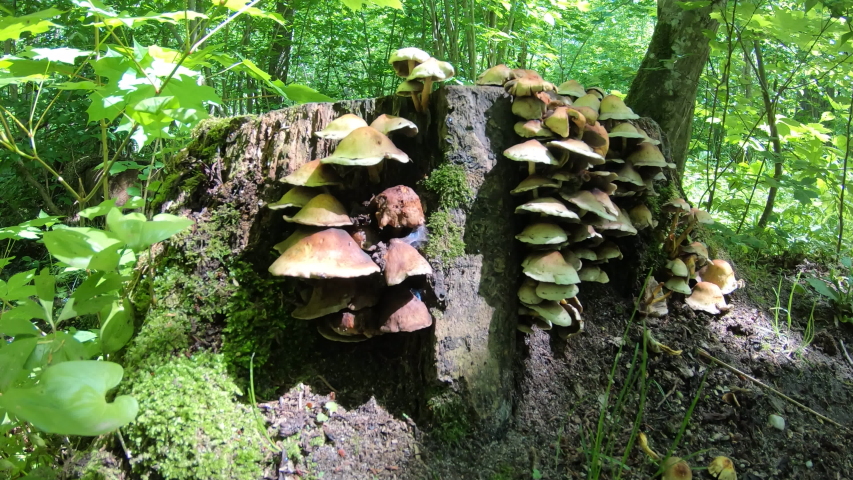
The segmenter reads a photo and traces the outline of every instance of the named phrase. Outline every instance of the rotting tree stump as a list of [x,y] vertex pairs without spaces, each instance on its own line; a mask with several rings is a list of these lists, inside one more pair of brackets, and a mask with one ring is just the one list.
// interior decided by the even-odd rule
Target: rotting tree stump
[[[475,196],[469,206],[449,210],[453,222],[462,229],[466,254],[441,264],[432,258],[435,275],[429,280],[433,288],[424,297],[434,317],[434,327],[409,334],[387,334],[359,344],[333,344],[304,326],[306,321],[284,318],[286,335],[303,335],[317,346],[316,357],[304,359],[310,364],[298,378],[319,378],[338,389],[345,402],[348,389],[359,392],[349,399],[354,403],[374,394],[394,412],[414,414],[419,420],[460,421],[493,435],[506,429],[512,410],[513,362],[517,302],[514,294],[519,269],[514,246],[513,203],[509,193],[521,176],[511,164],[499,161],[502,151],[516,141],[510,97],[497,87],[446,87],[435,94],[432,113],[417,114],[407,98],[394,97],[297,106],[252,117],[242,117],[207,123],[171,169],[161,209],[196,219],[199,232],[214,217],[212,212],[225,207],[240,218],[224,237],[232,257],[251,263],[259,276],[269,276],[266,269],[278,256],[271,247],[291,233],[295,227],[283,221],[281,213],[263,207],[276,200],[290,187],[278,181],[308,161],[329,155],[337,143],[312,135],[344,112],[357,114],[369,122],[383,113],[405,116],[419,125],[420,133],[415,138],[394,137],[395,144],[410,155],[411,163],[386,162],[381,184],[371,185],[362,169],[345,170],[344,203],[353,207],[352,215],[361,214],[359,204],[390,186],[405,184],[417,190],[428,213],[440,208],[436,200],[418,182],[444,161],[462,166]],[[229,270],[218,262],[206,260],[201,242],[198,264],[191,266],[202,276],[228,281]],[[384,380],[395,382],[396,386],[372,386]],[[297,303],[295,298],[282,297],[282,302]],[[282,279],[282,285],[294,280]]]

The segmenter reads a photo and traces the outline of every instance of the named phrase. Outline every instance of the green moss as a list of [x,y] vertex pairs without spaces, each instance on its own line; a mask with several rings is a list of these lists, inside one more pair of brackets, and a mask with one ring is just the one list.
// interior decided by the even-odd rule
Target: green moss
[[451,444],[455,444],[469,435],[472,431],[468,412],[466,408],[454,394],[450,393],[446,393],[429,398],[427,403],[428,407],[432,414],[433,427],[432,434],[438,440],[444,443]]
[[187,147],[190,155],[195,158],[200,159],[212,159],[216,154],[218,149],[224,145],[227,134],[231,132],[236,117],[227,117],[223,118],[215,117],[211,117],[200,123],[196,128],[192,136],[195,140]]
[[447,210],[441,209],[432,213],[429,217],[427,224],[429,235],[429,240],[424,250],[427,256],[437,260],[443,265],[448,265],[452,259],[461,256],[465,254],[465,244],[463,238],[463,229],[453,221],[450,214]]
[[120,467],[121,461],[108,451],[100,450],[94,450],[86,453],[75,452],[73,456],[66,464],[66,471],[71,474],[67,478],[77,478],[83,480],[119,480],[125,478],[125,473]]
[[454,208],[467,207],[473,197],[473,192],[469,186],[464,168],[460,165],[449,163],[445,163],[430,173],[429,177],[422,181],[423,186],[428,190],[436,194],[439,198],[439,208],[447,209]]
[[134,452],[133,470],[144,478],[157,478],[183,480],[204,479],[233,479],[256,478],[261,476],[264,445],[257,431],[250,408],[237,402],[236,397],[240,391],[227,375],[222,355],[202,353],[189,358],[179,356],[165,359],[157,367],[137,371],[132,380],[131,394],[139,401],[140,413],[136,420],[127,427],[125,438],[128,448]]

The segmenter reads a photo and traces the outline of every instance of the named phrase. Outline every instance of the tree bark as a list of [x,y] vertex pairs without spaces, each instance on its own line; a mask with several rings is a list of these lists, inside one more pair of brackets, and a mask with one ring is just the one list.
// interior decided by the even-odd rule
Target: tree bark
[[709,16],[711,11],[725,5],[725,0],[714,0],[712,4],[702,8],[687,10],[681,7],[685,2],[677,0],[659,0],[657,23],[645,57],[636,76],[633,81],[625,103],[639,115],[650,117],[658,123],[671,146],[672,158],[681,174],[683,172],[690,138],[698,80],[710,53],[709,41],[705,31],[715,32],[720,24]]
[[774,104],[770,97],[769,87],[765,71],[761,49],[759,42],[757,40],[753,43],[756,56],[756,65],[758,78],[765,110],[771,144],[774,155],[774,169],[773,178],[775,181],[768,191],[768,195],[763,212],[757,224],[760,229],[766,226],[772,213],[778,191],[778,184],[783,174],[783,155],[779,136],[776,121]]

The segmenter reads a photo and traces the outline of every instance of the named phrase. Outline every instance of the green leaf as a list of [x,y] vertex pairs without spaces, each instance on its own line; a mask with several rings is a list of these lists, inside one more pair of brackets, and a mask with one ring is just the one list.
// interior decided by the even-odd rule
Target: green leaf
[[99,205],[87,208],[79,212],[79,214],[82,218],[92,219],[97,217],[106,215],[111,209],[115,207],[116,199],[110,199],[100,203]]
[[31,371],[35,369],[40,369],[64,362],[71,361],[82,360],[86,358],[86,351],[82,344],[71,335],[66,332],[59,331],[40,338],[35,349],[25,363],[24,368]]
[[838,47],[841,47],[852,38],[853,38],[853,31],[850,31],[841,36],[839,40]]
[[37,344],[39,338],[17,338],[10,344],[4,346],[0,351],[0,365],[4,366],[0,370],[0,393],[4,392],[19,379],[20,376],[25,373],[23,368],[26,361],[30,356]]
[[[8,257],[4,257],[0,258],[0,270],[1,270],[10,264],[16,257],[15,256],[12,256]],[[0,286],[1,289],[3,287],[1,286]]]
[[149,222],[142,213],[136,213],[122,214],[119,209],[113,208],[107,215],[107,224],[113,233],[120,239],[127,243],[128,247],[135,251],[140,251],[155,243],[162,241],[184,230],[194,223],[189,219],[169,214],[162,214],[154,216]]
[[54,326],[53,313],[53,303],[55,296],[55,286],[56,278],[50,274],[49,268],[44,268],[33,280],[36,290],[37,297],[44,311],[45,315],[44,319]]
[[49,367],[42,375],[37,386],[30,388],[11,388],[0,399],[0,404],[12,415],[29,422],[41,430],[62,435],[98,436],[112,431],[132,421],[138,413],[138,404],[134,398],[126,395],[119,396],[111,403],[107,403],[105,398],[106,392],[119,384],[123,374],[123,368],[116,363],[93,361],[70,361]]
[[340,0],[343,4],[354,11],[360,10],[365,3],[382,7],[388,7],[397,9],[402,11],[402,4],[400,0]]
[[133,311],[132,306],[126,298],[121,301],[115,301],[108,305],[100,312],[101,324],[101,347],[103,352],[107,354],[112,353],[119,350],[129,341],[133,334]]
[[6,282],[0,280],[0,298],[8,302],[23,299],[35,295],[36,291],[34,286],[28,285],[34,276],[35,269],[21,272],[14,275]]
[[85,80],[87,81],[71,82],[61,82],[52,84],[53,87],[62,90],[98,90],[102,88],[101,86],[92,81]]
[[286,86],[282,86],[281,89],[289,99],[301,104],[303,103],[322,102],[334,102],[332,98],[320,93],[313,89],[307,86],[299,84],[291,84]]
[[120,251],[124,246],[123,242],[112,233],[92,228],[83,227],[55,229],[44,234],[44,242],[50,253],[59,260],[75,268],[101,270],[107,271],[115,270],[119,263]]
[[63,12],[55,8],[49,8],[49,9],[18,17],[0,17],[0,42],[8,39],[17,40],[23,33],[28,32],[34,35],[48,31],[52,27],[59,26],[46,19],[54,18]]
[[827,284],[823,280],[814,278],[807,278],[806,280],[809,284],[816,292],[837,302],[839,300],[839,296],[837,292],[829,288]]
[[8,336],[15,337],[22,335],[36,335],[39,331],[30,320],[35,319],[44,319],[44,312],[42,307],[30,299],[26,299],[13,308],[6,311],[0,317],[0,334]]

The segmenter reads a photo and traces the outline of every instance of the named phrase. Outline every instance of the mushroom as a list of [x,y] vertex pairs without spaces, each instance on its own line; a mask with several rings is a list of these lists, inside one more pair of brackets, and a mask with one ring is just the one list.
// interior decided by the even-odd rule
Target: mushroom
[[541,197],[529,201],[519,206],[515,209],[515,213],[522,213],[526,212],[530,213],[539,214],[560,218],[571,222],[575,222],[580,220],[579,216],[575,211],[571,210],[562,202],[552,197]]
[[410,332],[429,327],[432,323],[432,319],[426,305],[408,288],[401,286],[396,286],[387,290],[381,301],[380,314],[380,325],[379,330],[383,333]]
[[629,120],[641,118],[637,115],[628,107],[624,103],[621,98],[614,95],[607,95],[601,99],[599,110],[599,120]]
[[298,186],[313,187],[337,185],[342,185],[342,180],[333,169],[325,165],[318,159],[307,162],[285,177],[280,181]]
[[695,293],[695,289],[692,291],[688,284],[687,279],[683,277],[673,276],[666,280],[664,284],[669,290],[687,295],[691,295],[691,292]]
[[520,182],[510,193],[515,195],[530,191],[534,191],[534,197],[538,196],[538,188],[559,188],[560,184],[556,181],[552,179],[544,177],[540,175],[532,174]]
[[728,262],[720,259],[715,259],[710,262],[699,270],[696,274],[697,281],[702,282],[710,282],[718,286],[723,294],[729,294],[738,288],[738,282],[735,277],[732,267]]
[[[503,152],[506,157],[513,161],[528,162],[528,175],[535,175],[535,163],[542,163],[548,165],[557,165],[557,161],[544,145],[536,140],[529,140],[525,142],[511,147]],[[534,196],[537,194],[534,191]]]
[[651,317],[662,317],[668,314],[668,309],[666,299],[669,295],[669,293],[664,294],[663,290],[663,286],[658,283],[654,277],[649,277],[645,285],[642,298],[638,306],[639,313]]
[[520,136],[524,138],[542,137],[547,138],[554,136],[554,132],[543,126],[542,121],[537,119],[534,120],[522,121],[517,122],[514,126],[514,131]]
[[640,203],[629,210],[629,218],[637,230],[642,230],[649,227],[656,228],[658,223],[657,221],[653,219],[652,214],[648,207],[644,204]]
[[658,147],[649,142],[643,141],[637,147],[631,154],[627,156],[626,160],[630,161],[634,167],[646,167],[650,166],[655,167],[668,167],[668,164]]
[[269,268],[271,274],[279,276],[290,276],[304,278],[349,278],[369,275],[380,271],[379,266],[365,253],[358,247],[348,233],[340,229],[330,228],[306,235],[292,243]]
[[562,307],[558,301],[544,300],[537,304],[525,304],[525,306],[540,315],[541,317],[555,325],[564,326],[570,326],[572,323],[572,316]]
[[662,466],[664,470],[662,475],[661,480],[692,480],[692,472],[687,462],[680,458],[675,456],[667,458],[663,463]]
[[616,221],[620,215],[620,211],[612,202],[607,194],[597,189],[593,189],[590,191],[582,190],[569,194],[560,193],[561,197],[577,206],[582,210],[589,211],[606,220]]
[[309,201],[293,217],[283,216],[286,221],[312,226],[347,226],[353,224],[344,207],[335,197],[329,194],[320,194],[315,196]]
[[409,120],[401,117],[386,114],[382,114],[373,121],[369,126],[379,131],[385,135],[388,135],[393,132],[399,132],[408,137],[412,137],[416,136],[418,132],[418,128],[416,124]]
[[737,475],[732,460],[724,456],[718,456],[713,459],[709,465],[708,469],[708,473],[718,480],[737,480]]
[[593,124],[598,120],[599,114],[599,110],[601,102],[598,96],[592,93],[588,93],[573,101],[573,108],[574,108],[582,112],[586,118],[587,123],[591,123]]
[[367,122],[357,115],[351,114],[345,114],[329,123],[324,129],[314,133],[315,136],[330,140],[340,140],[346,137],[351,132],[357,128],[368,126]]
[[529,304],[534,305],[540,303],[545,298],[537,294],[538,284],[536,281],[530,278],[525,278],[518,290],[517,295],[520,301],[524,304]]
[[564,230],[557,225],[550,223],[541,222],[537,223],[528,224],[521,233],[514,237],[524,243],[535,245],[557,245],[567,242],[568,238]]
[[609,283],[609,278],[607,274],[597,265],[587,265],[582,268],[578,273],[579,278],[583,282],[588,282]]
[[507,81],[504,85],[505,90],[510,94],[516,97],[532,96],[539,92],[545,91],[556,90],[555,86],[549,82],[543,80],[539,74],[531,70],[522,70],[518,69],[513,71],[516,77]]
[[397,238],[390,239],[390,244],[385,255],[385,261],[384,274],[387,285],[392,286],[400,284],[409,277],[423,275],[430,275],[434,272],[427,260],[413,247],[407,243]]
[[389,62],[394,69],[397,76],[402,77],[408,77],[416,66],[421,64],[430,59],[430,55],[426,52],[420,49],[412,47],[398,49],[389,57]]
[[368,337],[364,335],[347,335],[341,334],[336,331],[325,321],[317,322],[317,330],[319,334],[328,340],[337,342],[348,343],[355,343],[368,340]]
[[502,86],[509,80],[515,76],[512,70],[508,68],[505,64],[500,64],[488,69],[479,75],[476,81],[476,85],[487,85]]
[[548,112],[544,119],[544,124],[551,130],[556,133],[561,137],[565,138],[570,136],[571,125],[572,126],[576,124],[569,122],[569,111],[568,107],[557,107],[557,108]]
[[371,200],[371,207],[376,210],[375,214],[379,228],[389,227],[393,229],[408,228],[415,228],[424,224],[425,220],[422,206],[418,196],[410,187],[399,185],[385,190]]
[[547,282],[539,282],[535,288],[535,292],[536,296],[542,299],[556,301],[574,297],[578,294],[579,290],[576,284],[561,285],[559,284]]
[[605,163],[604,157],[594,152],[592,147],[580,140],[574,139],[564,139],[551,141],[547,143],[547,147],[555,148],[561,151],[561,157],[558,163],[560,167],[564,166],[570,158],[579,160],[572,167],[575,171],[585,170],[591,166],[601,165]]
[[365,251],[373,251],[380,242],[379,233],[373,225],[359,225],[350,234],[353,239],[360,248]]
[[342,140],[332,155],[321,159],[322,164],[336,164],[350,166],[367,166],[372,168],[368,169],[371,181],[378,184],[382,161],[389,159],[402,163],[406,163],[410,160],[407,154],[396,147],[388,137],[376,129],[367,126],[354,130]]
[[424,90],[424,84],[419,81],[408,81],[408,80],[401,83],[396,90],[396,96],[408,97],[412,98],[413,103],[416,112],[421,112],[423,111],[420,100],[420,96]]
[[368,282],[367,286],[362,280],[357,282],[352,279],[331,279],[325,280],[314,287],[309,300],[305,305],[297,308],[290,314],[294,318],[308,320],[314,319],[334,313],[344,309],[359,310],[376,305],[379,299],[379,290]]
[[597,121],[593,124],[587,123],[582,130],[582,140],[590,146],[595,153],[603,157],[607,155],[610,143],[609,139],[609,135],[605,128]]
[[558,86],[556,90],[558,94],[573,97],[573,100],[577,98],[581,97],[587,93],[581,84],[575,80],[568,80]]
[[694,287],[691,295],[685,299],[685,303],[694,310],[701,310],[715,315],[728,310],[729,306],[726,303],[721,290],[715,283],[699,281]]
[[283,209],[292,207],[299,208],[303,207],[313,198],[320,193],[318,190],[309,187],[295,186],[289,190],[277,201],[266,205],[271,210]]
[[523,270],[524,274],[533,279],[542,282],[554,283],[564,285],[580,283],[576,270],[566,262],[562,254],[558,251],[548,251],[546,252],[536,252],[528,255],[522,263]]
[[513,100],[512,107],[512,113],[527,120],[532,120],[541,119],[547,110],[547,104],[535,96],[527,96],[525,97],[517,97]]
[[376,314],[375,309],[369,308],[365,308],[354,312],[343,311],[332,314],[320,319],[320,323],[324,324],[336,335],[330,340],[341,341],[336,336],[354,337],[362,337],[361,340],[377,335],[381,334],[376,324]]
[[421,111],[426,111],[429,106],[429,97],[434,82],[439,82],[451,79],[455,74],[454,67],[449,63],[430,58],[419,65],[413,68],[407,78],[407,80],[423,80],[424,86],[420,101],[421,105]]

